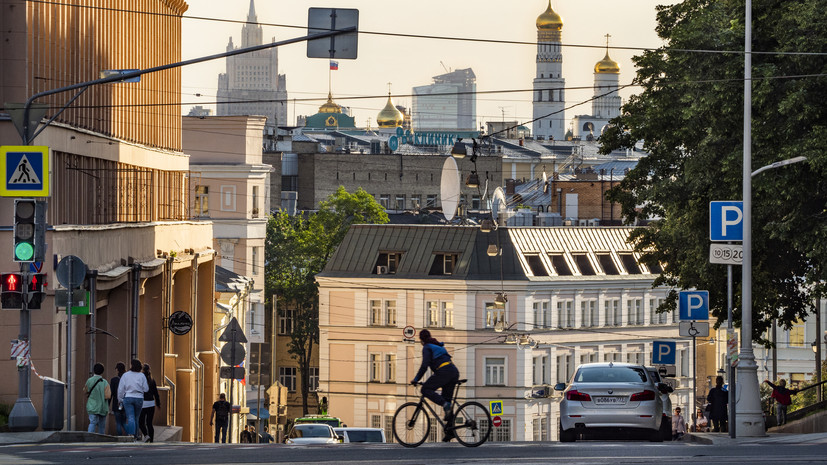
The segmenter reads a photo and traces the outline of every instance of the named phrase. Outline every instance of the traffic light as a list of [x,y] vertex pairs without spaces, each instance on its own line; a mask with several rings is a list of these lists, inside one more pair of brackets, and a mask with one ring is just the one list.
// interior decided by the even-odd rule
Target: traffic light
[[18,262],[28,262],[43,261],[45,256],[46,202],[27,199],[15,199],[15,206],[13,261]]
[[21,310],[23,305],[23,279],[21,274],[17,273],[2,273],[0,276],[0,307],[4,310]]
[[28,302],[27,307],[29,310],[34,309],[40,309],[45,296],[44,289],[46,285],[46,273],[35,273],[30,275],[27,292]]

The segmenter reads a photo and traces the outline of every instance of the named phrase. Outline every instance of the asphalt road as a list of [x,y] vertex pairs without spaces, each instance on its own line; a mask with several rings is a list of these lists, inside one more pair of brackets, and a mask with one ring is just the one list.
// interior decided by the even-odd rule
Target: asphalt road
[[427,444],[415,449],[407,449],[395,444],[360,445],[350,444],[319,446],[257,445],[253,444],[233,445],[175,443],[137,444],[61,444],[13,445],[0,447],[0,465],[90,464],[123,465],[141,464],[152,465],[197,464],[258,464],[271,463],[312,464],[328,463],[366,465],[391,463],[397,465],[442,464],[567,464],[684,464],[688,463],[721,464],[827,464],[827,443],[780,444],[776,442],[720,445],[707,445],[692,443],[655,443],[631,441],[585,441],[572,444],[562,444],[554,442],[489,443],[477,448],[466,448],[458,444]]

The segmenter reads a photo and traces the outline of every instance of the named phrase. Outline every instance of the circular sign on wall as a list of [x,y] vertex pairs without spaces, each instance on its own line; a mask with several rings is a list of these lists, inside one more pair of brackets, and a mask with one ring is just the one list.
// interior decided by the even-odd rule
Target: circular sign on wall
[[502,420],[500,416],[494,416],[492,419],[492,425],[495,427],[500,427],[502,424]]
[[176,311],[169,317],[168,326],[171,332],[176,335],[185,335],[193,328],[193,319],[189,314],[183,311]]
[[416,331],[414,327],[409,325],[403,329],[403,336],[408,339],[412,338],[416,335]]

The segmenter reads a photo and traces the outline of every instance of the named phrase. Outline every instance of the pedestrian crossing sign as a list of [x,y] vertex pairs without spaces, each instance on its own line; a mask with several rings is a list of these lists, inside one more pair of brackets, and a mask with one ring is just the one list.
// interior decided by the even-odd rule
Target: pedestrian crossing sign
[[503,413],[503,401],[501,400],[491,400],[493,401],[489,401],[489,410],[491,415],[502,415]]
[[0,196],[7,197],[49,197],[49,148],[45,146],[1,146],[0,151],[2,158],[0,165],[0,175],[2,179],[0,186]]

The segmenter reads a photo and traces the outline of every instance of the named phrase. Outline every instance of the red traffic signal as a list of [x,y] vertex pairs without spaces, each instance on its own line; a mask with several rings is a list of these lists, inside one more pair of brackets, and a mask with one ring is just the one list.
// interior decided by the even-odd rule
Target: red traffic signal
[[45,298],[45,293],[43,290],[46,285],[46,273],[35,273],[29,275],[29,279],[27,293],[28,299],[27,308],[31,310],[36,309],[41,309],[42,302]]
[[0,276],[0,307],[4,310],[21,310],[23,305],[23,282],[22,275],[18,273],[2,273]]
[[0,287],[2,288],[2,292],[22,292],[23,280],[21,274],[15,273],[2,273],[2,282]]

